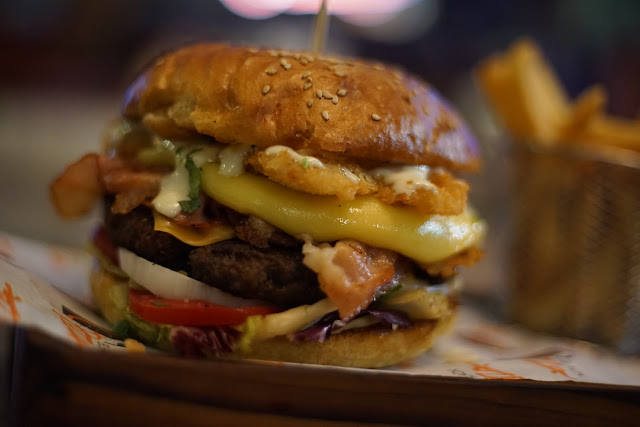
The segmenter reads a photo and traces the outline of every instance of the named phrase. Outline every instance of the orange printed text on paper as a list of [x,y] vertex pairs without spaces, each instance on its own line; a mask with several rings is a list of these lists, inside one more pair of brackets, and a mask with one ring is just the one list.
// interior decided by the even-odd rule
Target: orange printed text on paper
[[54,308],[52,310],[60,319],[64,325],[67,329],[70,335],[78,345],[82,347],[88,345],[92,345],[94,340],[99,340],[103,337],[98,333],[85,328],[74,321],[67,316],[58,312]]
[[13,293],[13,290],[11,286],[8,282],[4,282],[4,287],[0,293],[0,310],[4,311],[9,314],[12,322],[17,323],[20,319],[20,315],[16,303],[21,301],[21,298]]
[[502,371],[492,367],[487,364],[470,363],[474,372],[478,375],[486,379],[512,380],[524,379],[524,377],[508,372]]
[[544,358],[528,359],[526,361],[532,364],[537,365],[544,368],[549,370],[552,374],[559,374],[571,380],[576,380],[568,375],[562,365],[557,361],[549,357],[542,357]]

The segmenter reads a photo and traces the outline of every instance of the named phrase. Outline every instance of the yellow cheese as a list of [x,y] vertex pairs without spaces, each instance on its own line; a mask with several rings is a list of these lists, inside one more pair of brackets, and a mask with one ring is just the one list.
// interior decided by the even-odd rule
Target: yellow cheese
[[382,203],[376,197],[359,197],[351,201],[339,201],[333,196],[316,196],[289,189],[266,178],[246,173],[235,177],[225,177],[219,173],[219,166],[213,162],[203,165],[201,176],[202,189],[210,196],[220,203],[244,214],[255,215],[293,236],[309,235],[318,243],[351,238],[371,246],[393,250],[419,262],[427,263],[441,260],[466,248],[479,244],[484,233],[485,223],[476,220],[470,208],[458,216],[423,215],[412,209],[393,206]]
[[185,243],[194,246],[203,246],[215,243],[235,237],[235,231],[230,227],[223,225],[215,225],[211,227],[201,228],[181,226],[172,221],[168,218],[154,210],[154,230],[158,231],[167,232]]

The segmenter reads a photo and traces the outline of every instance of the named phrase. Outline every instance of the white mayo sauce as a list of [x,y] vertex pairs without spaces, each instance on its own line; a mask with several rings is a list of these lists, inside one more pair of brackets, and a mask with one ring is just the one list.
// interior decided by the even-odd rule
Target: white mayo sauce
[[411,194],[419,188],[435,191],[437,191],[437,187],[429,179],[430,167],[423,165],[418,166],[399,166],[383,167],[374,169],[370,172],[373,177],[380,180],[391,187],[395,194]]
[[315,167],[320,168],[324,167],[323,162],[316,158],[311,156],[303,156],[298,153],[294,150],[289,147],[280,145],[275,145],[267,148],[264,152],[267,156],[276,156],[285,151],[295,163],[301,164],[304,168],[311,167]]
[[164,146],[172,150],[175,156],[175,168],[173,172],[162,179],[160,192],[152,202],[155,210],[168,217],[174,217],[181,212],[180,201],[189,200],[189,173],[185,166],[186,158],[190,155],[195,165],[199,168],[206,163],[220,161],[220,173],[226,176],[237,176],[244,173],[244,158],[250,150],[250,145],[231,145],[222,149],[219,145],[198,145],[186,150],[184,145],[166,143]]

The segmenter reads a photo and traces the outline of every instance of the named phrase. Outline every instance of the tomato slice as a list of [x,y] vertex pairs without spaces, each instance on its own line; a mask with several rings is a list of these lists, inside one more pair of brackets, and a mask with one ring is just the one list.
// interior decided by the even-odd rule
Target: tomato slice
[[93,238],[93,243],[96,248],[108,259],[115,265],[119,265],[118,254],[118,250],[117,248],[108,235],[104,227],[99,227],[95,234]]
[[130,290],[129,295],[129,303],[132,311],[141,318],[149,322],[185,326],[211,326],[234,325],[243,323],[248,316],[269,314],[277,312],[276,308],[265,306],[241,307],[228,307],[202,300],[177,300],[158,297],[146,291]]

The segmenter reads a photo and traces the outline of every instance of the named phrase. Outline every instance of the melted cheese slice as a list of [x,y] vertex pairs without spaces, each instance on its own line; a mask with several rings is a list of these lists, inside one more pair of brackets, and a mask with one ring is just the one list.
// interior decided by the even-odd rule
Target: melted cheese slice
[[201,174],[202,189],[210,196],[220,203],[244,214],[255,215],[293,236],[310,235],[315,242],[327,242],[351,238],[371,246],[393,250],[419,262],[426,263],[439,261],[465,249],[480,243],[484,234],[485,224],[475,219],[473,212],[469,209],[457,216],[423,215],[414,210],[384,204],[374,197],[358,197],[351,201],[339,201],[333,196],[316,196],[289,189],[266,178],[246,173],[235,177],[227,177],[220,174],[218,164],[210,163],[203,166]]
[[178,225],[170,219],[154,210],[153,209],[154,219],[154,230],[169,233],[183,242],[192,246],[203,246],[215,243],[235,237],[235,231],[230,227],[222,225],[215,225],[210,227],[202,228],[190,227]]

